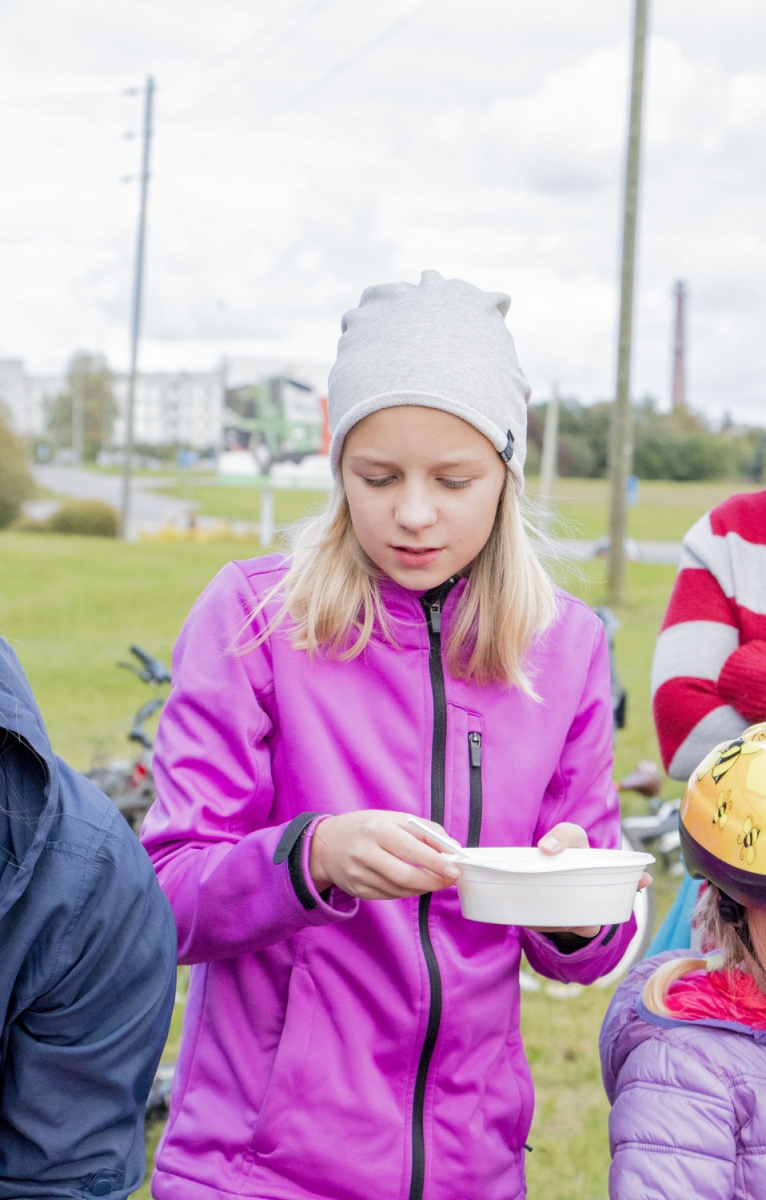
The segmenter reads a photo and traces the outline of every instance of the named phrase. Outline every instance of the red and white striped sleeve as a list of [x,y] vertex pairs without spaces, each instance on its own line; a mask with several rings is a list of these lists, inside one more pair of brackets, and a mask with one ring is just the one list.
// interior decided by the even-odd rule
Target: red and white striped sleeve
[[766,491],[735,496],[697,522],[684,538],[680,568],[655,650],[652,672],[652,702],[662,757],[670,777],[685,780],[709,749],[720,741],[738,736],[752,722],[766,719]]

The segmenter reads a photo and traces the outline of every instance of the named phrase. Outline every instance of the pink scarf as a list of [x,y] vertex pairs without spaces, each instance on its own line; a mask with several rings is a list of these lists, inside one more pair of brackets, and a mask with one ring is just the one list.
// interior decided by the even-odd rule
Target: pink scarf
[[766,996],[761,992],[752,976],[739,969],[709,971],[700,970],[689,973],[671,985],[666,996],[666,1006],[674,1015],[687,1020],[713,1019],[739,1023],[758,1030],[766,1030]]

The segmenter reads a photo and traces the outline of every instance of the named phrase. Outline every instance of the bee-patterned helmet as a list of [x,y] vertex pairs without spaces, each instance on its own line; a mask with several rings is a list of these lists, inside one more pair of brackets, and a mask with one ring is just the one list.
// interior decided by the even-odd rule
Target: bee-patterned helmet
[[679,821],[682,851],[687,868],[692,876],[707,879],[729,897],[745,907],[766,908],[766,723],[752,726],[736,739],[719,744],[702,761],[689,779],[680,808]]

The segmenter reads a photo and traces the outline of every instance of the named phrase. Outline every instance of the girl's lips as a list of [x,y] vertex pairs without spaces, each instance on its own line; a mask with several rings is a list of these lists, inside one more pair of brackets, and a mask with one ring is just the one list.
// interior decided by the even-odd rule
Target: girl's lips
[[426,548],[420,549],[401,546],[393,546],[392,548],[397,558],[401,565],[412,567],[425,567],[434,563],[442,551],[442,548]]

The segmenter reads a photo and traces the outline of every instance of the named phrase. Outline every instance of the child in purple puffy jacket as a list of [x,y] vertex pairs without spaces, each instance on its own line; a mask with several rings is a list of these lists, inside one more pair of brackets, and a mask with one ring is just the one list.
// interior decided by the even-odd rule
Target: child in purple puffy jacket
[[760,725],[715,748],[691,776],[681,809],[680,824],[683,851],[690,874],[708,879],[694,914],[703,952],[714,948],[719,952],[709,959],[687,958],[682,951],[670,951],[641,963],[618,989],[607,1013],[601,1035],[602,1072],[612,1109],[610,1116],[611,1167],[609,1193],[611,1200],[677,1200],[762,1200],[766,1195],[766,864],[761,832],[766,826],[766,725]]
[[611,777],[611,706],[608,657],[602,625],[585,604],[552,589],[525,532],[520,513],[528,391],[504,318],[509,299],[427,271],[418,287],[403,283],[367,289],[358,308],[346,314],[328,395],[335,487],[328,510],[302,528],[292,553],[229,564],[200,596],[175,646],[172,690],[160,724],[154,762],[159,797],[144,822],[143,839],[176,916],[181,961],[193,964],[176,1083],[152,1187],[158,1200],[457,1200],[519,1200],[525,1194],[523,1157],[533,1109],[532,1082],[520,1039],[518,966],[523,949],[534,968],[556,979],[590,982],[619,962],[635,924],[546,932],[468,921],[461,915],[454,863],[405,824],[412,815],[431,819],[462,844],[537,846],[552,854],[568,846],[619,846],[619,809]]

